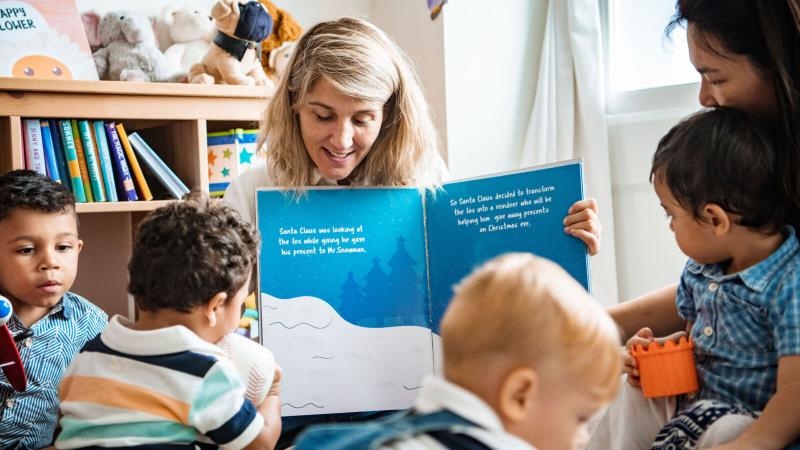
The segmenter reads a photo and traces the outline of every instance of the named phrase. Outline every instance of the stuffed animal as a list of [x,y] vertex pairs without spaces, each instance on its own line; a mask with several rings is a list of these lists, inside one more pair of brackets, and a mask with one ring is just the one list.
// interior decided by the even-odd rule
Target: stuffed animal
[[217,344],[227,355],[246,387],[245,397],[255,405],[260,405],[268,393],[271,387],[276,374],[276,364],[273,354],[265,347],[245,337],[235,333],[225,335]]
[[[271,52],[279,51],[285,58],[287,54],[285,50],[279,50],[287,41],[297,41],[303,33],[303,29],[288,12],[278,7],[269,0],[259,0],[260,3],[265,6],[273,20],[273,31],[261,44],[261,62],[266,74],[275,80],[280,77],[270,63],[273,57]],[[274,59],[279,62],[281,57],[279,56]]]
[[269,67],[277,78],[281,78],[283,75],[290,59],[293,51],[296,46],[296,41],[288,41],[283,43],[280,47],[271,51],[269,55],[269,62],[268,60]]
[[164,51],[165,56],[172,61],[173,65],[187,72],[192,65],[200,62],[208,50],[216,28],[212,19],[205,13],[199,10],[182,7],[166,6],[162,11],[161,21],[167,28],[169,35],[169,41],[173,43]]
[[189,72],[189,83],[205,84],[274,85],[266,76],[258,59],[257,44],[268,36],[272,31],[272,18],[264,7],[254,0],[241,4],[236,0],[218,0],[212,8],[211,15],[214,19],[218,30],[211,46],[200,63],[193,65]]
[[102,47],[94,52],[94,60],[100,78],[104,80],[139,81],[167,81],[175,69],[157,47],[155,37],[150,21],[146,16],[131,12],[116,11],[107,13],[100,21],[97,32]]

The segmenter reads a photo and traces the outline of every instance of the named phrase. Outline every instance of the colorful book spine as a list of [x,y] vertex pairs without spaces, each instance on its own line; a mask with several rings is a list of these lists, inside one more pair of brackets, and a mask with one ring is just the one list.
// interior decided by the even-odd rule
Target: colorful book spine
[[60,129],[58,123],[55,119],[49,119],[48,124],[52,139],[53,149],[56,159],[60,176],[62,180],[62,184],[72,192],[72,185],[70,181],[70,176],[68,167],[66,161],[66,156],[63,149]]
[[78,120],[78,128],[85,155],[93,197],[95,202],[103,202],[107,201],[105,194],[102,177],[103,177],[97,154],[92,137],[90,128],[87,120]]
[[44,152],[39,121],[38,119],[24,119],[24,137],[26,164],[27,168],[43,175],[47,176],[47,172]]
[[47,120],[40,120],[40,128],[45,157],[48,176],[59,183],[62,183],[62,179],[58,162],[56,158],[55,150],[51,132],[50,126]]
[[132,133],[129,137],[131,146],[139,155],[144,163],[156,176],[159,180],[174,198],[179,199],[189,192],[189,190],[146,142],[136,133]]
[[110,148],[112,159],[116,172],[115,176],[118,183],[118,194],[125,193],[124,197],[129,201],[134,201],[138,200],[134,184],[126,161],[125,154],[116,131],[114,122],[103,123]]
[[87,200],[83,186],[82,178],[77,153],[77,149],[75,145],[70,120],[60,120],[58,123],[61,136],[62,145],[66,159],[71,184],[74,195],[77,202],[86,202]]
[[94,120],[92,124],[96,146],[99,156],[100,164],[102,169],[104,185],[106,189],[106,196],[109,202],[117,202],[118,198],[113,170],[112,159],[104,129],[103,122],[99,120]]
[[116,126],[118,137],[127,157],[130,168],[136,181],[136,183],[139,188],[139,193],[141,198],[146,201],[152,200],[153,196],[150,190],[134,152],[129,142],[127,134],[122,123],[116,124]]
[[70,122],[72,130],[73,140],[75,146],[78,159],[83,187],[86,197],[86,202],[94,202],[89,172],[86,159],[85,152],[83,148],[78,128],[77,120],[73,119]]

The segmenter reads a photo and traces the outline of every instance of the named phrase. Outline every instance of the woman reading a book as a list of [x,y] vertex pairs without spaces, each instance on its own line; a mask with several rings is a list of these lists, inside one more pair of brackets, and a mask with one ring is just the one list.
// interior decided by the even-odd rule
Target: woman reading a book
[[[420,186],[434,189],[450,177],[439,152],[438,137],[417,76],[405,54],[385,33],[367,22],[352,17],[315,25],[300,39],[276,92],[265,113],[259,144],[268,143],[267,162],[246,172],[232,182],[224,197],[249,220],[255,220],[255,188],[268,186],[301,187],[316,185],[365,185]],[[565,220],[566,232],[583,241],[592,255],[598,252],[600,244],[600,227],[595,199],[588,199],[574,204]]]
[[[231,183],[224,197],[250,221],[255,220],[255,188],[271,186],[298,187],[321,185],[365,185],[418,186],[436,190],[449,176],[445,165],[439,154],[438,138],[418,79],[407,57],[387,35],[373,25],[355,18],[345,18],[314,25],[299,41],[282,79],[265,113],[259,144],[268,143],[267,162],[241,175]],[[592,255],[599,250],[600,231],[595,200],[589,199],[573,204],[564,222],[566,232],[584,242]],[[284,434],[278,448],[287,444],[303,426],[316,422],[362,420],[374,417],[368,414],[290,417],[284,420]]]

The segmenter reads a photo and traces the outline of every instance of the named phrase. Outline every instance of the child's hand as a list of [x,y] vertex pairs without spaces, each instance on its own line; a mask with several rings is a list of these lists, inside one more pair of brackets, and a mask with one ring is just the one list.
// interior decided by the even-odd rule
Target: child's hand
[[282,371],[281,367],[276,364],[275,368],[275,372],[272,384],[266,396],[266,397],[273,396],[280,396],[280,383],[282,376]]
[[640,345],[646,349],[655,339],[652,330],[646,327],[641,329],[632,337],[627,341],[623,355],[623,371],[627,376],[627,380],[630,385],[637,388],[641,387],[636,359],[630,355],[630,350],[636,345]]

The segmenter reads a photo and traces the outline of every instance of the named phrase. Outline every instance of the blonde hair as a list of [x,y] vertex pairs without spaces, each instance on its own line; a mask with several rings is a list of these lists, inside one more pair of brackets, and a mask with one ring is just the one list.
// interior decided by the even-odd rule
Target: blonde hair
[[386,34],[372,24],[356,18],[345,17],[337,20],[319,23],[306,32],[298,42],[275,94],[265,112],[259,144],[268,143],[267,159],[278,186],[301,187],[309,184],[314,166],[301,137],[298,113],[315,81],[323,77],[343,94],[364,101],[384,103],[384,119],[378,136],[368,154],[351,175],[354,179],[365,180],[375,185],[401,185],[438,186],[440,182],[434,170],[438,149],[438,139],[420,83],[407,56]]
[[550,375],[583,384],[588,381],[589,394],[604,400],[612,399],[618,386],[621,370],[619,333],[612,319],[588,294],[584,289],[561,268],[550,261],[525,253],[511,253],[493,259],[477,269],[461,282],[442,322],[441,333],[443,342],[445,375],[481,374],[480,367],[515,366],[528,365],[539,371],[554,367],[558,372]]

